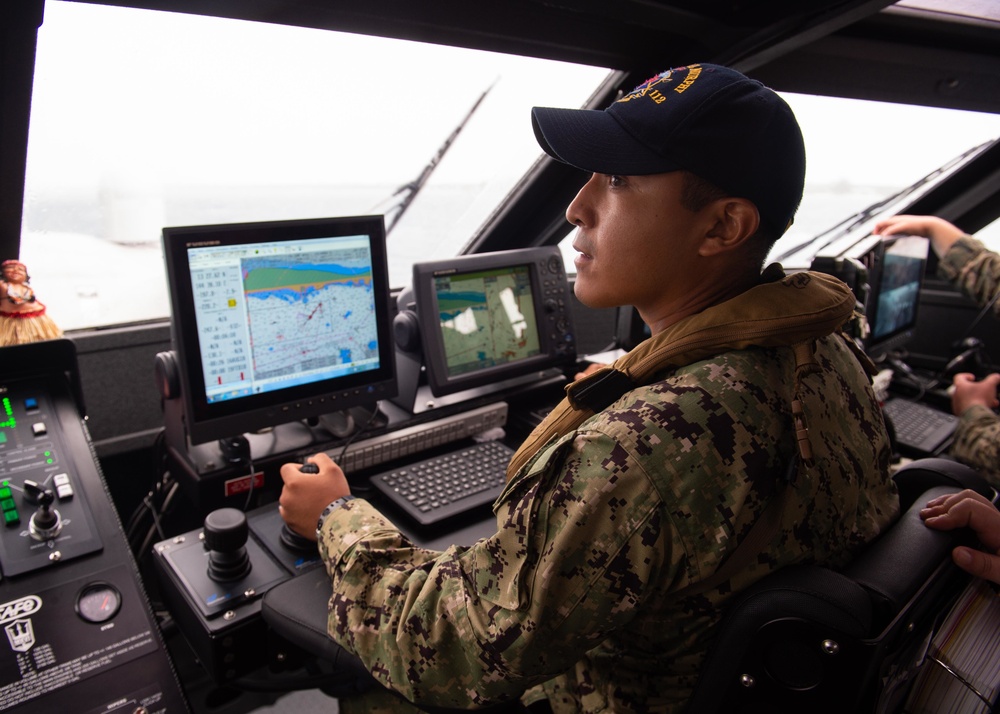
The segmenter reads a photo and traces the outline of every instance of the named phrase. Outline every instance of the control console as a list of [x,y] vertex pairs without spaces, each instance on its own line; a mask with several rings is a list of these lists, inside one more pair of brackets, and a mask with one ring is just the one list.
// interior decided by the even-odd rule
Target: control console
[[29,380],[9,383],[0,399],[3,420],[0,424],[0,504],[4,525],[0,535],[0,560],[4,575],[13,576],[34,571],[101,550],[103,546],[92,517],[85,490],[80,487],[57,424],[52,423],[57,411],[41,381]]
[[86,429],[73,343],[65,339],[0,349],[0,555],[0,712],[74,711],[86,714],[127,712],[133,714],[189,711],[101,474]]
[[[316,543],[291,531],[281,518],[275,502],[244,513],[238,509],[226,507],[210,511],[201,528],[154,544],[154,562],[161,580],[163,597],[193,650],[216,681],[229,682],[245,677],[262,667],[275,664],[281,645],[269,648],[276,640],[262,616],[263,599],[269,592],[309,574],[307,589],[325,583],[329,598],[329,583],[323,570]],[[360,463],[359,455],[371,452],[370,460],[378,464],[391,456],[406,456],[421,449],[446,445],[475,423],[481,432],[505,423],[506,403],[474,408],[460,419],[448,419],[405,428],[390,434],[376,447],[368,444],[347,463]],[[492,531],[493,519],[487,512],[468,513],[468,517],[458,516],[438,531],[406,532],[414,541],[427,547],[442,549],[453,543],[470,543]],[[320,631],[325,632],[326,607],[320,607],[310,613],[320,621]],[[305,474],[319,471],[314,463],[303,463],[300,468]],[[331,457],[343,463],[338,452],[330,452]],[[404,530],[414,524],[398,523]],[[370,496],[379,505],[377,492]]]
[[288,530],[273,503],[246,514],[234,508],[217,509],[209,513],[202,528],[161,542],[154,546],[154,560],[163,584],[163,595],[192,648],[214,679],[221,682],[233,680],[268,664],[268,651],[262,645],[267,639],[266,627],[260,616],[262,598],[271,589],[298,574],[319,566],[320,562],[316,544]]

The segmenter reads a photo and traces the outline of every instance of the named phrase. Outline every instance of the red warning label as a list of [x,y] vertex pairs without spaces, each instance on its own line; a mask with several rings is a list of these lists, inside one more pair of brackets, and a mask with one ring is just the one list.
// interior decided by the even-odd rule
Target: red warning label
[[227,497],[240,494],[245,493],[251,489],[251,484],[254,489],[264,487],[264,476],[263,472],[258,472],[251,476],[249,475],[225,481],[225,496]]

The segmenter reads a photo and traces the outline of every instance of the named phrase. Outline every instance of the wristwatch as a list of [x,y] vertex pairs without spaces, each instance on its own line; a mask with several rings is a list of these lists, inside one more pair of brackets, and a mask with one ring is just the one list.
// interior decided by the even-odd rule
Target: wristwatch
[[325,508],[320,515],[316,526],[317,539],[319,538],[323,525],[327,517],[335,510],[339,508],[348,502],[356,498],[352,495],[348,494],[335,500],[325,507]]

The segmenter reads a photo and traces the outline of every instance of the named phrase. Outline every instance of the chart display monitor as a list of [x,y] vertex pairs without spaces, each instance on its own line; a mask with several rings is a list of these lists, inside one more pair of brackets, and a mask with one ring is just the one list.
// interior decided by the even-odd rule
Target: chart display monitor
[[189,434],[193,443],[230,436],[297,419],[311,417],[394,396],[395,378],[382,216],[377,216],[163,229],[172,301],[174,340],[180,364]]

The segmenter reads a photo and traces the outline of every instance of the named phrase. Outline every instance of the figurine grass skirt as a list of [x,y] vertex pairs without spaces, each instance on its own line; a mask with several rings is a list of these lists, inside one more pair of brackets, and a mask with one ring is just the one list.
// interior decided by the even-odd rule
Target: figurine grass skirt
[[37,309],[29,312],[11,313],[0,312],[0,346],[5,346],[58,338],[63,335],[62,331],[46,313],[44,305]]

